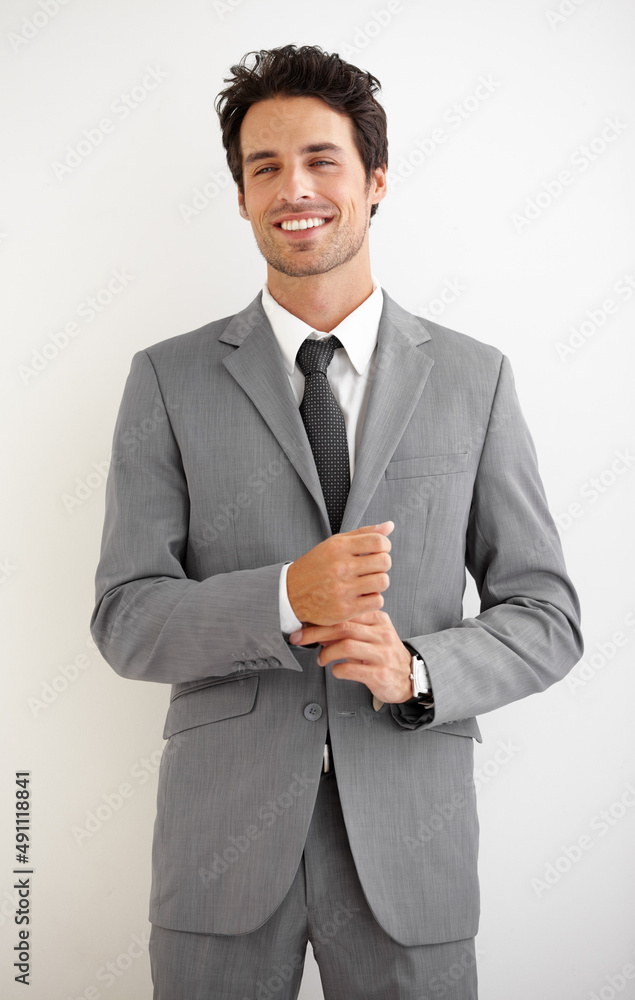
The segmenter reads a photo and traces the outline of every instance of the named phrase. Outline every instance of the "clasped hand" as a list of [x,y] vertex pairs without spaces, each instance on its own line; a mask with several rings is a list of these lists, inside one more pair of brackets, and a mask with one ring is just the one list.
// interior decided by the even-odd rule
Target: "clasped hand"
[[333,677],[363,682],[381,702],[401,703],[411,698],[410,655],[399,637],[388,614],[381,610],[384,602],[382,594],[389,586],[388,571],[391,565],[389,536],[395,525],[390,521],[378,525],[361,527],[350,532],[333,535],[291,564],[287,576],[287,589],[292,609],[298,618],[307,624],[290,636],[290,643],[299,645],[317,643],[322,645],[317,661],[322,666],[337,660],[332,669]]

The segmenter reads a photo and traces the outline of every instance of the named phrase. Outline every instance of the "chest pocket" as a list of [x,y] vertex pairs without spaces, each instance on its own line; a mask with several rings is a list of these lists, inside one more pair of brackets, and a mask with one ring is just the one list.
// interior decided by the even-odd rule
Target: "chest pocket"
[[416,478],[429,476],[446,475],[463,472],[467,470],[468,452],[451,454],[427,456],[419,456],[414,458],[397,460],[390,462],[385,471],[385,479],[399,479]]

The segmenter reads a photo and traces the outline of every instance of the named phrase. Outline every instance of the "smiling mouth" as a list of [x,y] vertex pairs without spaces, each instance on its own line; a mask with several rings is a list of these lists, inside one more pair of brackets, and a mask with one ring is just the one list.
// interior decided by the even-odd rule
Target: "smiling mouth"
[[328,218],[314,217],[313,218],[286,220],[274,224],[277,228],[281,228],[285,231],[292,232],[314,228],[319,228],[329,223],[333,217]]

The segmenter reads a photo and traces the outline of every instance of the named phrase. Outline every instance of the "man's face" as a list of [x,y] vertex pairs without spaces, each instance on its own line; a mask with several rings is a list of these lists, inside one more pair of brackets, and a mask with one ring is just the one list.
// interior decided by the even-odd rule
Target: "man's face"
[[[355,258],[367,243],[370,207],[385,196],[385,168],[376,170],[367,185],[363,164],[354,142],[352,123],[349,118],[334,111],[317,97],[278,97],[252,105],[244,118],[240,132],[243,170],[244,196],[238,191],[240,214],[250,221],[260,251],[272,268],[286,275],[298,277],[325,273]],[[281,222],[291,224],[301,222],[302,228],[283,228]]]

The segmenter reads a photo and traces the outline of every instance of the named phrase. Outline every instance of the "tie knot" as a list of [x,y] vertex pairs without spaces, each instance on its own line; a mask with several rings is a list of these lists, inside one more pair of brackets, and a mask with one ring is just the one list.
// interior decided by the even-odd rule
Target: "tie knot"
[[306,338],[297,352],[297,362],[302,372],[305,376],[316,373],[321,373],[325,374],[334,354],[335,349],[343,346],[337,337],[332,336],[321,340]]

